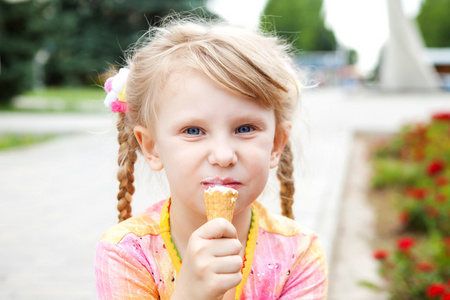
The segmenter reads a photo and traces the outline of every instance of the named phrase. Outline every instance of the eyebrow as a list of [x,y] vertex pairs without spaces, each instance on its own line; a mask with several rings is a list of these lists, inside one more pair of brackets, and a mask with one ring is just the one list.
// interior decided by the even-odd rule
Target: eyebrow
[[[233,123],[240,124],[255,124],[259,126],[262,126],[267,123],[266,119],[264,117],[253,114],[249,114],[241,116],[239,116],[231,119]],[[201,118],[193,116],[192,117],[184,118],[186,119],[176,121],[171,127],[176,130],[180,127],[192,125],[194,125],[202,127],[203,124],[207,122],[202,118]],[[274,121],[275,123],[275,118]]]
[[235,123],[252,123],[263,124],[267,123],[267,121],[266,119],[262,117],[257,115],[251,114],[252,115],[248,115],[240,116],[235,119],[232,120],[237,122]]

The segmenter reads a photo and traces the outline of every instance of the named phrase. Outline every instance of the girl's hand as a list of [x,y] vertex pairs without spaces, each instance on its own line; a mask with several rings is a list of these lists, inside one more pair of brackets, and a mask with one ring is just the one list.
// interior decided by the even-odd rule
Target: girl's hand
[[191,236],[189,240],[180,271],[171,299],[214,299],[221,300],[226,292],[239,284],[242,278],[241,271],[243,263],[240,253],[242,246],[237,237],[237,232],[235,228],[231,223],[224,219],[218,218],[208,222],[196,230]]

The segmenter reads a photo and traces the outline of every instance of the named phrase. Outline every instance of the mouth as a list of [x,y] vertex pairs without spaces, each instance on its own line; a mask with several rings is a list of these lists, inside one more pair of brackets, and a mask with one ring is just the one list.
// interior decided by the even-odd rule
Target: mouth
[[234,178],[228,177],[224,177],[214,176],[216,177],[211,177],[203,179],[201,182],[205,190],[211,187],[220,186],[226,187],[228,188],[239,189],[242,185],[242,183],[238,180]]

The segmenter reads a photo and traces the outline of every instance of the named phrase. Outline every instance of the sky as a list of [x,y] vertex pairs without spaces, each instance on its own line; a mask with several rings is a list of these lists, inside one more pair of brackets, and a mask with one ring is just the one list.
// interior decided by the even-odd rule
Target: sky
[[[359,60],[357,66],[359,70],[362,74],[368,74],[375,66],[379,57],[379,51],[388,38],[388,23],[386,6],[386,2],[391,0],[323,0],[326,26],[333,30],[338,41],[343,46],[354,49],[358,52],[358,56]],[[220,15],[231,23],[249,27],[254,27],[258,26],[259,18],[263,10],[267,0],[209,0],[208,7],[213,11]],[[423,0],[401,0],[404,12],[407,17],[413,18],[417,15],[420,5]]]

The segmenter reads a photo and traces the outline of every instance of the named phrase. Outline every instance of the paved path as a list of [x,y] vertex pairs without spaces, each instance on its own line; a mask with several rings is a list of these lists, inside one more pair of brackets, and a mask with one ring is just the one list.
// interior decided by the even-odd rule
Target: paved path
[[[115,177],[117,149],[113,117],[106,115],[46,115],[0,114],[0,132],[40,132],[67,133],[62,137],[44,144],[18,150],[7,151],[0,154],[0,193],[2,201],[0,224],[0,299],[95,299],[93,267],[93,248],[104,230],[116,222],[115,195],[117,183]],[[294,146],[299,154],[296,159],[296,197],[294,211],[297,220],[318,232],[331,264],[334,245],[336,241],[340,206],[349,158],[351,141],[355,131],[393,131],[406,122],[428,119],[430,113],[444,109],[450,110],[450,94],[417,94],[413,95],[364,93],[348,95],[340,91],[328,90],[312,90],[304,93],[303,103],[294,127]],[[167,195],[167,188],[161,186],[161,177],[149,175],[142,161],[138,160],[134,211],[138,211]],[[277,196],[277,184],[273,173],[262,201],[274,212],[280,212]]]
[[378,273],[378,262],[372,258],[373,246],[372,242],[376,235],[376,213],[369,202],[368,193],[370,186],[371,166],[367,163],[368,149],[363,140],[356,135],[351,144],[347,177],[340,203],[339,218],[337,229],[336,240],[333,246],[332,263],[329,276],[330,283],[328,300],[388,300],[387,293],[381,293],[373,292],[357,283],[365,281],[382,286],[384,282]]

